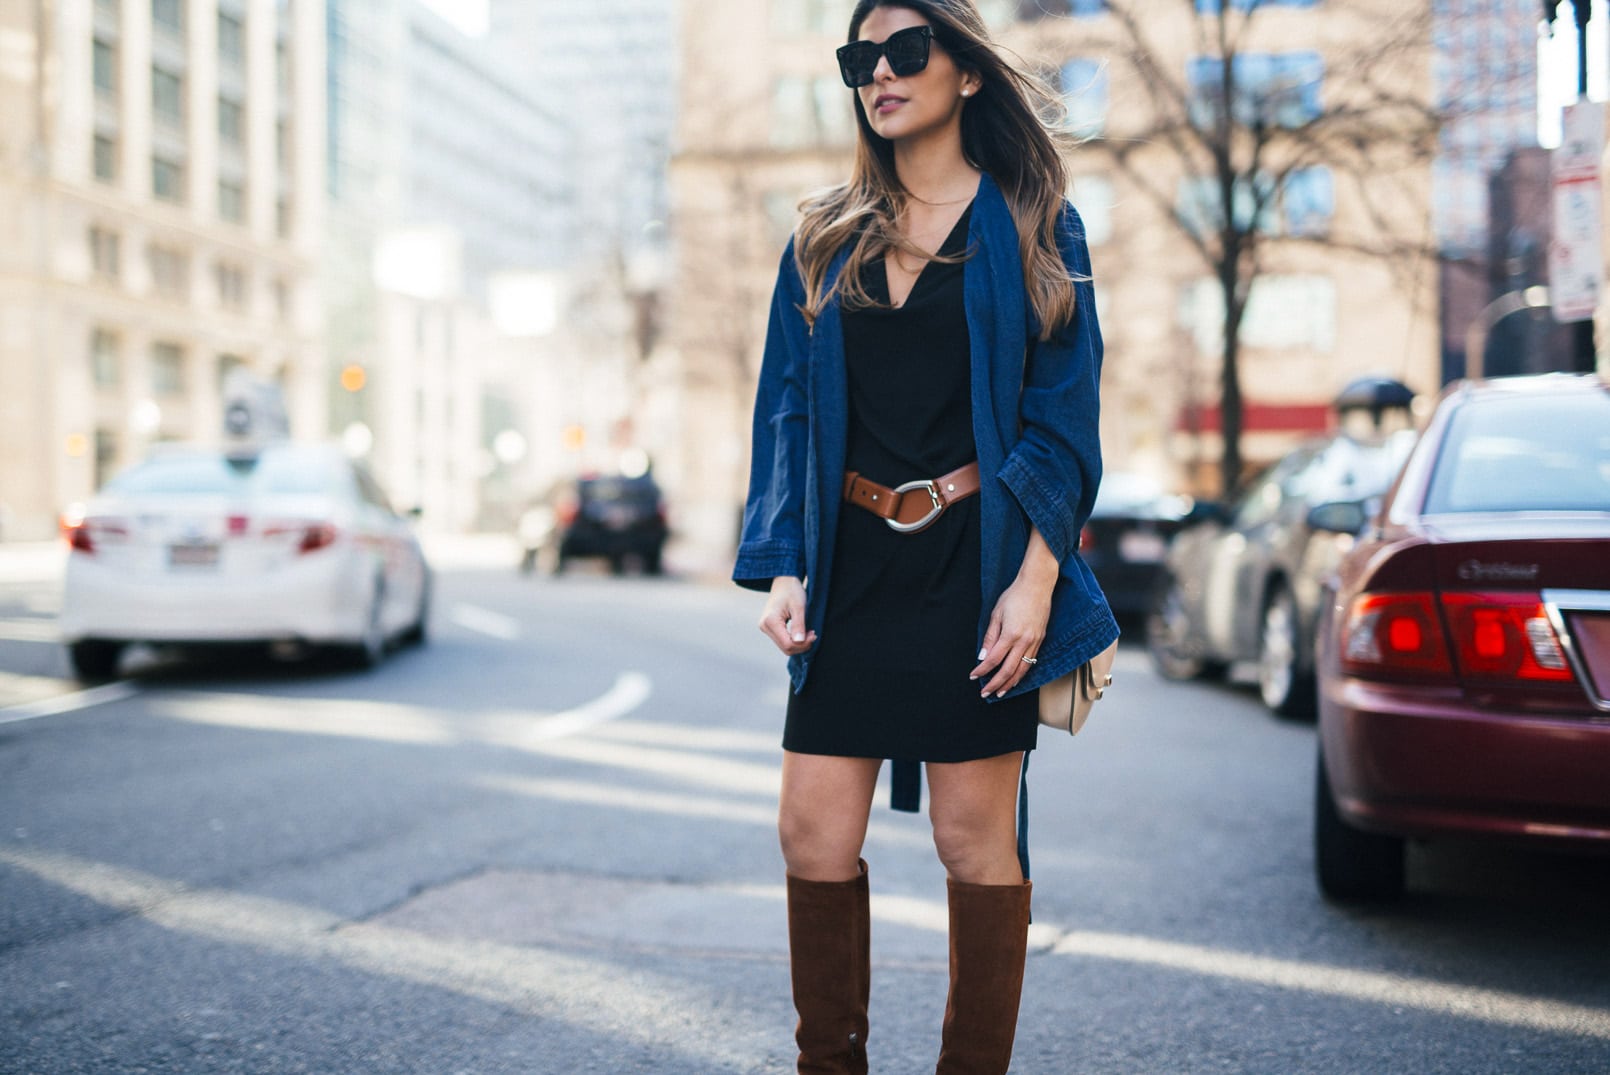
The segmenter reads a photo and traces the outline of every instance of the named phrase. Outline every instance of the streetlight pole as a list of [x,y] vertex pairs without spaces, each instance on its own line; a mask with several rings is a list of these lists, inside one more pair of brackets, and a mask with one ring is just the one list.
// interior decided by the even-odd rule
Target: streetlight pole
[[[1579,101],[1587,102],[1588,73],[1587,42],[1592,0],[1569,0],[1577,32],[1577,95]],[[1594,337],[1594,320],[1590,318],[1572,324],[1572,368],[1579,372],[1592,372],[1597,366],[1597,356]],[[1542,0],[1542,15],[1552,37],[1554,23],[1561,8],[1568,0]]]

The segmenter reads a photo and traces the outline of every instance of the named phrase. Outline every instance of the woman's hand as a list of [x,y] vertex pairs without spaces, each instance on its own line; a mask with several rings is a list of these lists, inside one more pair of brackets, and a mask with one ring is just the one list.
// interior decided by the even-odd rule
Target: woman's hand
[[791,576],[782,576],[774,578],[758,628],[786,655],[793,656],[807,652],[817,639],[816,631],[805,629],[805,590],[800,580]]
[[973,681],[989,677],[982,690],[982,697],[1006,695],[1033,667],[1025,658],[1035,658],[1044,639],[1059,565],[1038,531],[1033,530],[1023,564],[1015,580],[1002,594],[992,612],[978,664],[969,676]]

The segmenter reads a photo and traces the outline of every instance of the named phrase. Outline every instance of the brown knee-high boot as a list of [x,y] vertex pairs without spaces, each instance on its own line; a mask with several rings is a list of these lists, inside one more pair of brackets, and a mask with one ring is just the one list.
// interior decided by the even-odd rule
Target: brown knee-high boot
[[1032,887],[1030,881],[1008,885],[980,885],[947,881],[949,900],[950,988],[943,1028],[943,1043],[935,1075],[1006,1075],[1014,1042],[1025,963]]
[[846,882],[815,882],[787,876],[787,897],[792,987],[798,1018],[795,1036],[800,1051],[796,1070],[803,1075],[867,1075],[866,1050],[870,980],[870,927],[869,890],[865,861],[859,861],[860,876]]

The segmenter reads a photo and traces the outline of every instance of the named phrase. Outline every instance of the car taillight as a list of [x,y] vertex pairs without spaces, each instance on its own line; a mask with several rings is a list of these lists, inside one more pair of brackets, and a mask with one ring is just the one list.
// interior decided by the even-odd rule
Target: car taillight
[[1462,674],[1485,679],[1513,679],[1549,682],[1570,682],[1573,678],[1553,627],[1537,594],[1513,593],[1460,593],[1442,595],[1455,655]]
[[1437,596],[1427,592],[1365,594],[1356,599],[1343,622],[1340,634],[1344,672],[1365,677],[1452,678],[1456,668],[1462,677],[1484,680],[1516,679],[1537,682],[1570,682],[1573,678],[1555,631],[1537,594],[1452,592]]
[[1088,526],[1081,529],[1079,537],[1078,551],[1082,552],[1086,552],[1093,548],[1095,544],[1095,540],[1089,527]]
[[266,526],[262,531],[263,537],[270,539],[281,539],[289,543],[294,540],[298,553],[309,553],[333,544],[339,536],[339,530],[331,523],[283,522]]
[[579,500],[571,498],[563,498],[556,504],[556,514],[559,524],[564,527],[569,527],[574,523],[579,513]]
[[1405,593],[1365,594],[1355,599],[1344,620],[1340,634],[1343,668],[1347,673],[1364,676],[1404,674],[1441,677],[1451,676],[1452,670],[1448,649],[1431,593]]
[[309,553],[333,544],[337,540],[338,532],[334,525],[326,523],[307,526],[298,547],[299,553]]
[[128,538],[128,527],[120,520],[97,517],[86,517],[81,510],[70,509],[61,517],[61,529],[63,536],[74,551],[92,554],[96,552],[97,543],[112,539]]

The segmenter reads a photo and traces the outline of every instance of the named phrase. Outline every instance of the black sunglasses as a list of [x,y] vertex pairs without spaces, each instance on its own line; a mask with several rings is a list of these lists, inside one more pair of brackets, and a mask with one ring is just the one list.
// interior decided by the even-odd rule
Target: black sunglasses
[[872,83],[880,57],[887,56],[891,70],[897,77],[907,77],[923,71],[928,64],[932,31],[932,26],[922,25],[904,29],[890,35],[884,42],[858,41],[841,46],[836,52],[843,81],[847,87],[856,88]]

